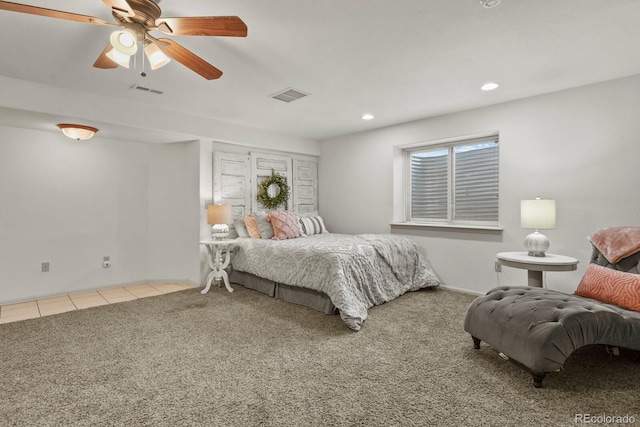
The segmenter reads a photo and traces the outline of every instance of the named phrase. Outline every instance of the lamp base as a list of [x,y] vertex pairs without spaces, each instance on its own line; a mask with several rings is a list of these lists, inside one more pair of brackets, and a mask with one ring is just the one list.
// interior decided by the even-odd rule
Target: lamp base
[[536,229],[536,231],[526,236],[524,243],[525,249],[528,249],[528,256],[541,257],[545,257],[545,251],[549,248],[550,244],[548,238],[544,235],[540,233]]
[[214,224],[212,227],[211,235],[212,233],[212,239],[217,240],[222,240],[226,238],[228,236],[229,232],[229,228],[227,224]]

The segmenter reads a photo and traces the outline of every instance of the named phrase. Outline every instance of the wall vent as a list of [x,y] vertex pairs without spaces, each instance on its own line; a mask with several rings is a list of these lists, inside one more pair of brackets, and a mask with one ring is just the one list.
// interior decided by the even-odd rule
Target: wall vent
[[148,88],[135,84],[131,86],[131,89],[135,89],[146,92],[157,94],[163,94],[163,91],[161,91],[153,89]]
[[303,92],[292,88],[288,88],[271,95],[271,97],[287,103],[300,99],[309,95],[309,94]]

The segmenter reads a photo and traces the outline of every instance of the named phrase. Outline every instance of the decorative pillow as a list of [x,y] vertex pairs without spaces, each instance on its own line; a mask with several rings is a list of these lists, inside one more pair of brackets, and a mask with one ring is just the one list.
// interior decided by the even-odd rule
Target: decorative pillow
[[243,218],[249,237],[254,238],[261,238],[256,221],[255,217],[253,215],[249,216],[244,216]]
[[249,236],[245,223],[243,219],[236,219],[233,224],[235,229],[238,236],[239,237],[249,237]]
[[640,311],[640,275],[631,273],[622,272],[594,264],[590,264],[575,293],[577,295],[598,300],[602,302],[616,305],[631,310]]
[[266,239],[270,239],[274,237],[274,230],[272,225],[267,218],[269,213],[265,212],[258,212],[254,214],[254,215],[261,238]]
[[298,229],[298,222],[295,213],[286,210],[284,211],[273,211],[270,213],[268,218],[273,226],[274,234],[273,239],[278,240],[292,239],[300,237]]
[[299,217],[299,222],[303,231],[303,235],[307,236],[315,234],[329,233],[325,227],[323,220],[319,215],[314,217]]

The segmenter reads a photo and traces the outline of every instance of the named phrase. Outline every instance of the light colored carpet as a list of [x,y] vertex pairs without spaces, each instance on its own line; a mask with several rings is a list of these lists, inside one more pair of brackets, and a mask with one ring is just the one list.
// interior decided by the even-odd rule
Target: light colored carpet
[[462,329],[464,314],[473,296],[444,290],[414,292],[371,310],[362,330],[354,333],[343,324],[339,316],[329,316],[236,286],[234,294],[216,286],[205,296],[198,289],[1,325],[0,398],[0,425],[17,426],[55,425],[248,426],[301,426],[558,425],[573,425],[576,414],[634,415],[640,424],[639,386],[640,364],[635,361],[636,353],[624,351],[620,357],[610,357],[601,346],[579,350],[567,361],[564,371],[547,375],[543,389],[534,389],[529,371],[513,361],[503,361],[489,345],[474,351],[471,338]]

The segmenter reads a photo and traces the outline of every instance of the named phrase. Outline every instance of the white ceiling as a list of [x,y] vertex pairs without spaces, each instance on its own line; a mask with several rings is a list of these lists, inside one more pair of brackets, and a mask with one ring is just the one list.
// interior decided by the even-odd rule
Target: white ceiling
[[[167,110],[185,115],[216,120],[316,140],[565,89],[640,73],[640,0],[503,0],[499,6],[487,10],[476,0],[162,0],[163,17],[182,16],[238,15],[248,25],[248,38],[197,37],[172,38],[224,72],[220,79],[208,81],[176,62],[141,77],[139,55],[138,68],[106,70],[92,68],[92,64],[105,47],[112,28],[0,10],[0,75],[98,97],[117,110],[122,102],[143,108]],[[24,127],[38,127],[34,123],[66,121],[76,119],[56,111],[37,111],[33,117],[0,96],[0,124]],[[94,16],[113,22],[109,9],[99,0],[28,0],[21,3]],[[105,113],[100,122],[101,131],[125,139],[135,134],[135,126],[121,128]],[[289,104],[270,98],[273,93],[289,87],[311,94],[307,97]],[[180,140],[184,134],[142,129],[156,141]],[[488,81],[499,81],[500,88],[492,92],[479,91],[480,85]],[[147,94],[129,88],[136,84],[165,92],[161,95]],[[360,120],[366,111],[376,116],[372,121]]]

